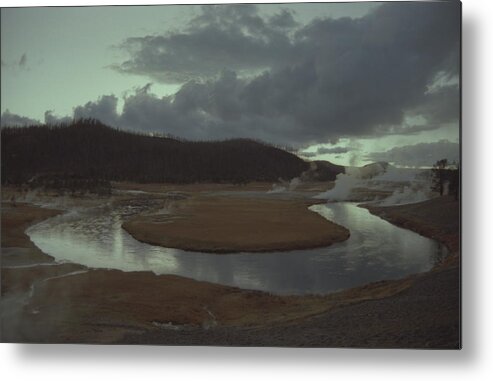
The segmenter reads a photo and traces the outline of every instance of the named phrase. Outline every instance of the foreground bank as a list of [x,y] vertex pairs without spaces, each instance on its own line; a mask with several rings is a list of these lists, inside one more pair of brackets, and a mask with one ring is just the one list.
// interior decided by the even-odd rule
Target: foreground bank
[[287,322],[298,321],[344,305],[400,292],[408,284],[392,283],[380,283],[326,296],[278,296],[263,292],[245,290],[168,275],[158,275],[148,272],[127,272],[112,270],[98,270],[75,264],[54,263],[51,257],[39,251],[24,232],[25,227],[55,215],[60,212],[18,203],[16,207],[3,203],[2,208],[3,244],[10,245],[2,248],[2,307],[1,325],[2,340],[9,342],[91,342],[100,343],[121,342],[138,342],[131,339],[127,341],[127,335],[164,331],[208,330],[217,327],[248,327],[275,326]]
[[[201,282],[179,277],[140,272],[128,273],[119,271],[93,270],[76,265],[36,265],[33,258],[27,268],[13,265],[2,268],[2,303],[22,299],[17,315],[2,316],[2,341],[41,342],[151,343],[157,344],[330,346],[423,347],[456,348],[459,344],[459,269],[455,263],[431,272],[396,281],[381,282],[322,297],[284,297]],[[6,236],[13,234],[11,215],[28,216],[22,227],[36,221],[36,208],[19,205],[15,210],[4,205],[2,209],[2,229]],[[23,240],[16,239],[16,249],[29,248],[32,244],[25,235]],[[24,299],[31,291],[32,297]],[[45,263],[52,259],[45,256]],[[13,302],[8,306],[19,306]]]
[[275,326],[250,328],[240,327],[217,327],[213,330],[185,330],[178,332],[167,332],[159,331],[136,335],[130,334],[122,340],[146,344],[195,345],[285,346],[302,347],[350,347],[373,348],[423,348],[456,349],[461,347],[460,296],[460,203],[451,197],[442,197],[415,204],[386,207],[375,207],[367,206],[370,211],[400,226],[412,229],[425,236],[439,240],[450,249],[451,255],[444,261],[426,273],[414,275],[394,282],[378,282],[384,287],[391,284],[395,287],[402,287],[399,292],[339,306],[303,320],[282,323]]

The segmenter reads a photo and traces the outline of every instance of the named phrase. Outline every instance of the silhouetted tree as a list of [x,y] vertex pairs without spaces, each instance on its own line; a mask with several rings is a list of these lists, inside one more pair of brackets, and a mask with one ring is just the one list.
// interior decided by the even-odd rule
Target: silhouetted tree
[[432,190],[437,191],[442,196],[444,193],[445,184],[449,185],[448,186],[448,194],[452,195],[453,194],[456,200],[458,200],[460,188],[460,164],[455,162],[449,164],[447,159],[442,159],[435,163],[432,169]]
[[81,119],[65,126],[48,126],[44,125],[21,128],[1,128],[1,175],[2,184],[22,184],[40,175],[51,175],[44,182],[63,188],[68,192],[85,188],[80,179],[106,181],[164,182],[182,183],[205,182],[231,182],[241,184],[253,181],[275,181],[280,177],[288,179],[298,176],[308,168],[308,163],[288,152],[264,143],[247,139],[236,139],[221,141],[194,142],[123,131],[111,128],[94,119]]
[[460,162],[458,163],[453,163],[452,167],[448,170],[449,176],[449,194],[453,194],[455,200],[458,200],[459,196],[460,188]]
[[436,162],[433,166],[432,171],[432,190],[439,192],[440,196],[442,196],[444,192],[444,187],[446,180],[446,175],[447,159],[441,159]]

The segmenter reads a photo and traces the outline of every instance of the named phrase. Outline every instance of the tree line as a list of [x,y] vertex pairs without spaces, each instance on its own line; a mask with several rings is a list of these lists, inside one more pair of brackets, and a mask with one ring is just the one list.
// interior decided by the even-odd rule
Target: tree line
[[308,164],[297,156],[271,145],[247,139],[235,139],[223,141],[203,141],[199,142],[179,140],[160,136],[153,136],[114,129],[94,119],[80,119],[68,125],[58,126],[39,125],[26,127],[3,127],[1,133],[1,184],[23,184],[42,174],[54,174],[109,181],[161,182],[183,183],[206,182],[221,182],[244,183],[255,181],[274,181],[296,177],[308,168]]

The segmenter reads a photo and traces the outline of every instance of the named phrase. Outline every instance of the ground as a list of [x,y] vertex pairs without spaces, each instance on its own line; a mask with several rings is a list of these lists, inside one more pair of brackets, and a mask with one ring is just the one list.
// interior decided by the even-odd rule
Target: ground
[[123,226],[134,238],[147,243],[168,247],[194,251],[220,253],[280,251],[325,247],[348,238],[350,233],[346,228],[331,222],[306,208],[312,203],[302,200],[288,200],[266,199],[224,196],[218,197],[200,195],[174,202],[172,207],[165,208],[164,212],[148,215],[142,215],[125,222]]
[[[113,270],[94,270],[72,264],[46,265],[53,259],[38,250],[24,233],[25,228],[36,221],[54,215],[59,212],[20,204],[16,208],[2,203],[2,341],[33,342],[66,342],[184,344],[316,346],[455,348],[459,347],[459,260],[446,262],[429,273],[412,276],[402,280],[380,282],[334,294],[323,296],[285,297],[212,284],[179,277],[140,272],[129,273]],[[412,220],[416,227],[429,226],[423,235],[439,230],[445,220],[425,212],[451,200],[437,199],[426,204],[409,207],[386,207],[384,216],[393,215],[396,223],[402,225]],[[458,218],[456,227],[450,226],[450,231],[458,242]],[[447,206],[458,210],[459,204],[455,202]],[[29,267],[13,267],[35,263],[41,264]],[[447,240],[448,235],[436,239]],[[458,259],[458,250],[453,254]]]
[[381,207],[368,205],[364,205],[370,212],[379,216],[397,225],[414,231],[425,236],[435,239],[445,244],[452,253],[458,253],[460,246],[460,237],[459,233],[460,225],[460,206],[459,201],[452,196],[445,196],[436,198],[419,203],[388,207]]

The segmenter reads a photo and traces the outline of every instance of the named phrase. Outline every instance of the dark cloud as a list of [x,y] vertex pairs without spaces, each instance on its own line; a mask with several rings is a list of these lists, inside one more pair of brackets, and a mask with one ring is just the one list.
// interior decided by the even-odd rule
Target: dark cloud
[[73,119],[88,118],[95,118],[109,125],[119,127],[119,116],[117,112],[117,108],[118,98],[113,95],[105,95],[100,97],[97,101],[92,102],[88,102],[84,105],[75,107],[73,113]]
[[460,155],[459,144],[451,142],[447,140],[440,140],[442,141],[431,143],[422,143],[400,147],[396,147],[384,152],[376,152],[368,155],[367,160],[376,161],[385,161],[395,165],[415,167],[431,166],[437,161],[445,158],[449,160],[450,162],[459,160]]
[[1,115],[0,119],[0,123],[1,127],[10,126],[12,127],[17,126],[21,126],[36,125],[41,123],[37,120],[22,116],[12,113],[7,109]]
[[296,27],[298,24],[294,18],[293,14],[291,11],[284,9],[279,13],[272,16],[269,20],[269,24],[274,28],[278,28],[287,29]]
[[460,108],[460,91],[458,85],[446,85],[448,86],[443,86],[431,92],[427,92],[423,97],[423,101],[414,109],[410,111],[413,114],[422,116],[431,124],[445,123],[458,121],[458,115]]
[[[39,120],[18,115],[12,113],[7,109],[2,113],[1,118],[1,126],[4,127],[8,126],[11,127],[21,126],[38,125],[43,123]],[[53,114],[53,110],[47,110],[44,115],[44,124],[55,125],[70,123],[73,118],[71,117],[59,117]]]
[[[444,86],[428,91],[437,77],[452,78],[458,76],[460,15],[458,2],[405,2],[385,4],[360,19],[318,19],[307,25],[297,25],[291,13],[284,11],[268,19],[261,16],[256,7],[251,5],[207,6],[183,31],[128,39],[121,45],[130,52],[130,59],[117,67],[122,72],[143,74],[158,81],[186,81],[174,98],[165,100],[146,98],[146,103],[153,103],[152,113],[141,117],[146,124],[140,127],[146,129],[159,125],[168,130],[200,138],[211,132],[211,138],[227,137],[237,132],[259,138],[265,137],[276,142],[290,142],[301,146],[322,141],[336,142],[341,137],[347,137],[395,134],[412,134],[434,129],[459,118],[459,88],[455,85]],[[404,125],[405,116],[421,116],[425,122],[419,125]],[[134,108],[135,98],[130,98],[133,120],[137,120],[138,109]]]
[[[124,101],[123,110],[117,122],[119,126],[150,132],[158,132],[193,140],[213,140],[240,137],[253,138],[281,144],[288,144],[292,141],[288,132],[295,129],[288,120],[279,119],[274,121],[279,124],[273,124],[273,119],[243,113],[243,106],[234,95],[230,97],[226,95],[241,91],[244,85],[243,81],[237,79],[233,72],[225,72],[219,80],[202,83],[189,82],[185,85],[173,96],[160,98],[147,92],[137,91],[132,95],[126,97]],[[283,132],[288,135],[282,136]]]
[[233,70],[237,72],[268,69],[282,62],[290,62],[296,58],[291,48],[291,43],[284,30],[295,25],[291,13],[283,12],[269,20],[265,20],[258,15],[255,5],[203,5],[201,15],[191,20],[185,30],[161,35],[128,38],[120,46],[130,54],[130,59],[112,67],[122,72],[147,75],[155,80],[171,83],[182,83],[188,80],[214,76],[224,69]]
[[54,125],[67,124],[71,122],[72,122],[73,118],[71,117],[59,117],[54,114],[53,110],[49,110],[44,113],[44,123],[48,125]]
[[[113,95],[105,95],[96,100],[74,108],[73,118],[93,117],[113,126],[143,131],[158,132],[190,139],[221,139],[235,137],[248,137],[301,148],[314,143],[327,142],[334,144],[342,137],[384,136],[390,134],[414,134],[435,129],[459,119],[459,88],[448,82],[458,76],[459,54],[460,4],[456,2],[401,2],[384,4],[361,18],[317,19],[307,25],[298,25],[292,13],[284,10],[271,17],[264,17],[254,5],[236,5],[204,6],[201,13],[181,30],[164,34],[128,38],[121,47],[129,52],[130,59],[114,67],[121,72],[144,75],[155,81],[182,83],[182,87],[172,96],[159,97],[151,93],[149,84],[122,99],[122,113],[117,112],[118,99]],[[409,126],[408,117],[422,119],[419,124]]]
[[412,125],[406,124],[391,126],[390,127],[386,126],[381,128],[377,128],[373,131],[375,136],[394,135],[416,135],[422,132],[434,130],[440,128],[442,124],[432,124],[426,123],[428,124],[414,124]]

